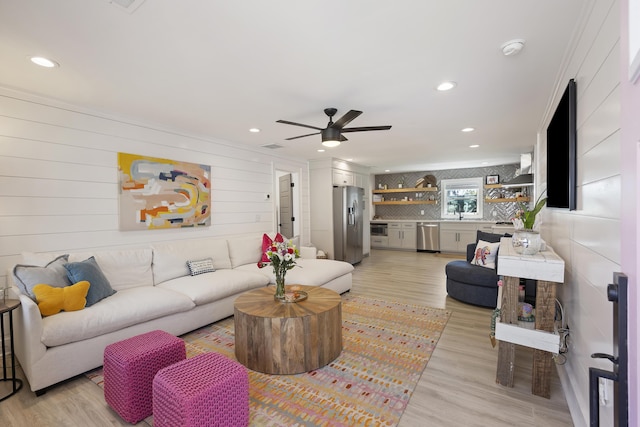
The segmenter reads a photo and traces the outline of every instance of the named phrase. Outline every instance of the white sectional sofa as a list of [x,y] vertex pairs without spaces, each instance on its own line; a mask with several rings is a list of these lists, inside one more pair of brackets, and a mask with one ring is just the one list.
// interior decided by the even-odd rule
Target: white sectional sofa
[[[115,293],[84,309],[42,317],[37,304],[16,285],[18,279],[14,277],[12,291],[21,301],[21,306],[16,312],[14,330],[16,355],[29,382],[31,390],[40,393],[47,387],[102,365],[104,348],[111,343],[142,333],[157,329],[180,335],[227,317],[233,315],[233,303],[238,295],[251,289],[275,283],[271,267],[258,268],[257,264],[262,255],[262,234],[225,239],[197,239],[154,244],[144,248],[101,251],[69,254],[68,261],[75,262],[94,257]],[[302,257],[298,261],[298,266],[287,273],[287,283],[322,286],[342,294],[351,289],[353,265],[339,261],[315,259],[315,250],[311,248],[300,248]],[[216,271],[192,276],[186,261],[212,258]],[[22,265],[44,266],[60,254],[47,253],[23,254]]]

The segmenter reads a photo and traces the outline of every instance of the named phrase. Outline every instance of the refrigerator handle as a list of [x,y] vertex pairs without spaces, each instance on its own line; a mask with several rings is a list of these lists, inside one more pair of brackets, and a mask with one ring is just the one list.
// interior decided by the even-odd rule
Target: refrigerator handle
[[356,225],[356,221],[355,221],[357,206],[357,201],[354,200],[353,203],[352,207],[348,208],[348,224],[352,226]]

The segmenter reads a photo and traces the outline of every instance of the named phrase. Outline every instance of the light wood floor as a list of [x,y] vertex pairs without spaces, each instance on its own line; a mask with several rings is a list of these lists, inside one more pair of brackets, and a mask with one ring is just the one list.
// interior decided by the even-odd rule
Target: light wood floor
[[[517,351],[515,388],[508,388],[495,384],[497,349],[491,346],[489,336],[491,310],[463,304],[446,296],[444,266],[453,258],[442,255],[410,252],[375,250],[356,267],[352,293],[448,309],[453,313],[400,422],[400,427],[437,426],[572,426],[569,412],[555,369],[552,383],[551,400],[531,395],[531,351],[519,346]],[[25,386],[18,394],[0,403],[0,425],[4,427],[41,426],[127,426],[104,402],[102,390],[84,376],[79,376],[54,387],[41,397],[37,397]],[[143,421],[138,426],[146,427],[147,423]]]

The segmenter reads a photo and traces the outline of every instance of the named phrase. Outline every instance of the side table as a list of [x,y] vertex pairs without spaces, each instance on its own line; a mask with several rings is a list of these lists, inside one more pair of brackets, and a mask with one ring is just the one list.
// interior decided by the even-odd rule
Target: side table
[[[2,393],[6,393],[3,388],[0,388],[0,402],[17,393],[22,387],[23,383],[21,379],[16,378],[15,363],[14,338],[13,333],[13,320],[12,315],[14,310],[20,306],[20,301],[12,299],[0,300],[0,339],[2,342],[2,378],[0,378],[0,382],[7,383],[11,383],[9,389],[8,394],[2,395]],[[5,313],[9,321],[9,349],[11,356],[10,376],[8,375],[7,356],[7,350],[5,340]]]
[[[501,238],[498,274],[504,277],[500,322],[496,323],[496,337],[499,341],[499,349],[496,382],[505,386],[513,387],[515,363],[515,344],[534,348],[534,354],[532,372],[532,394],[550,399],[550,379],[553,360],[551,355],[559,353],[559,337],[554,332],[556,285],[564,282],[564,260],[549,248],[534,255],[520,255],[514,251],[510,238]],[[518,286],[520,278],[537,280],[535,331],[518,327]]]

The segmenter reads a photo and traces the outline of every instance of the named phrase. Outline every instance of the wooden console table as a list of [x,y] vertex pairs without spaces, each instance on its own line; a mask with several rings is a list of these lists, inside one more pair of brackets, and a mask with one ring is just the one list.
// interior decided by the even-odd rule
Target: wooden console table
[[[556,284],[564,282],[564,261],[556,253],[549,249],[542,251],[535,255],[519,255],[513,249],[510,238],[501,238],[498,268],[498,274],[504,277],[500,321],[496,323],[496,339],[500,339],[496,382],[505,386],[513,387],[515,363],[515,345],[518,344],[534,348],[532,380],[532,394],[550,399],[550,380],[552,365],[552,353],[558,353],[559,345],[559,337],[554,331]],[[518,327],[518,295],[520,278],[537,280],[536,294],[535,331]]]

